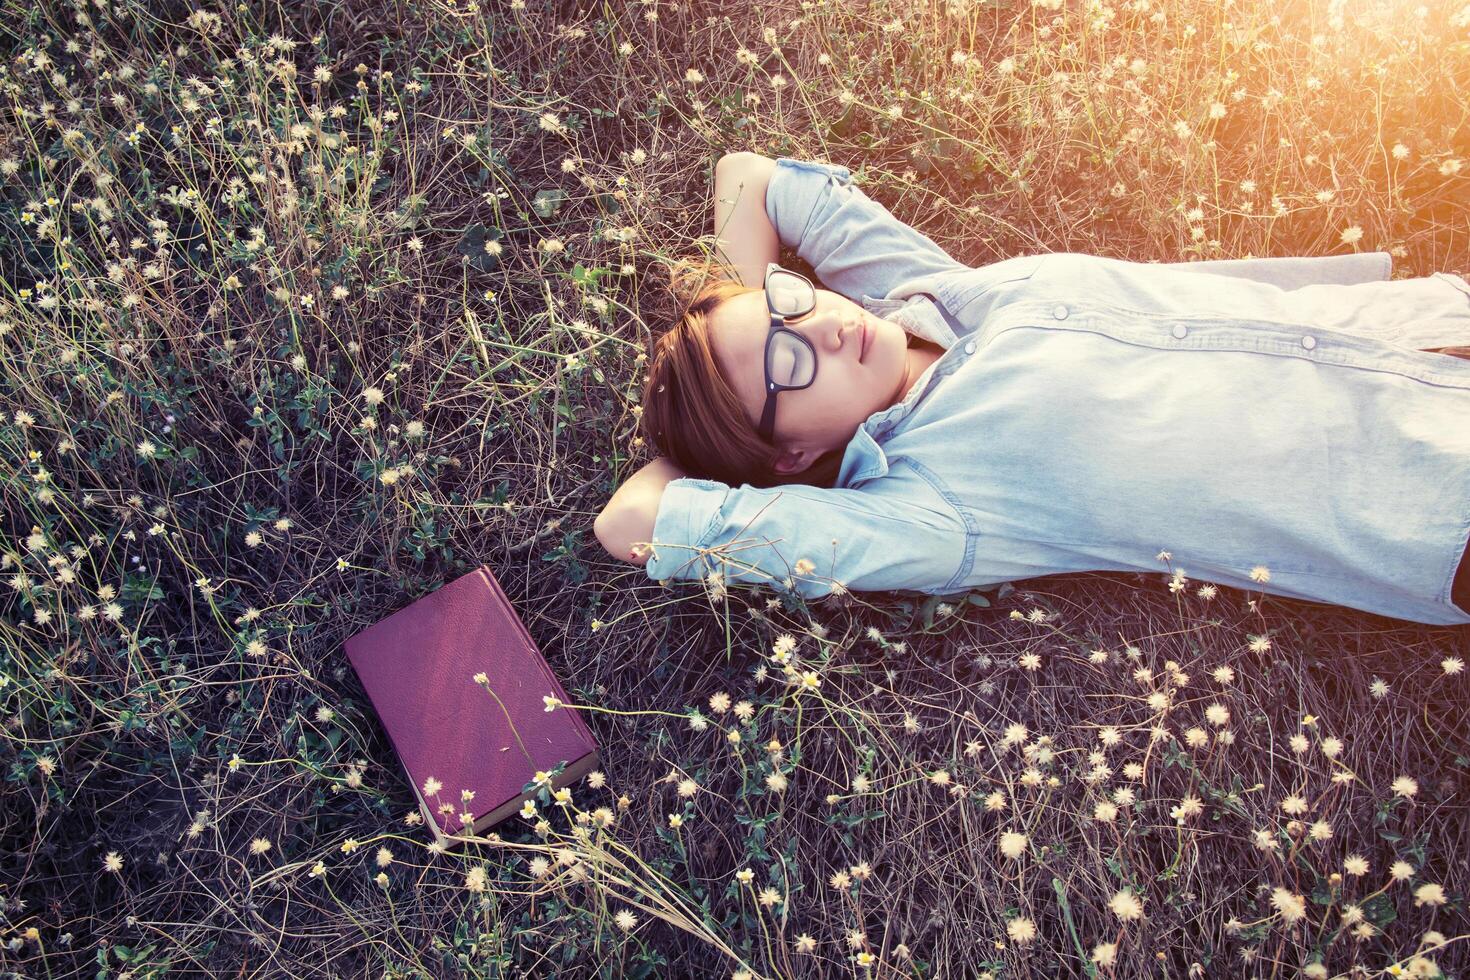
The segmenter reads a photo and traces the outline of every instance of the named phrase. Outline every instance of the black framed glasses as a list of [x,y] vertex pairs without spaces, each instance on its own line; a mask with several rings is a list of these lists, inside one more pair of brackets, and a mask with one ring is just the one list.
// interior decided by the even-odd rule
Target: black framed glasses
[[766,396],[758,432],[768,442],[772,440],[777,395],[782,391],[804,389],[815,381],[817,365],[816,350],[801,334],[786,328],[785,324],[809,314],[815,308],[815,289],[805,277],[771,262],[767,264],[764,281],[765,296],[770,322],[764,353],[764,383]]

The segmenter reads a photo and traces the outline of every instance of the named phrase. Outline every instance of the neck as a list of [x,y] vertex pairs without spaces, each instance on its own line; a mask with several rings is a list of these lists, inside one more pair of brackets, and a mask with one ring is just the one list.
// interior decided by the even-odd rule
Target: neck
[[903,399],[920,376],[934,360],[932,353],[924,347],[925,342],[921,338],[910,336],[910,345],[906,350],[904,373],[899,385],[894,402],[896,404]]

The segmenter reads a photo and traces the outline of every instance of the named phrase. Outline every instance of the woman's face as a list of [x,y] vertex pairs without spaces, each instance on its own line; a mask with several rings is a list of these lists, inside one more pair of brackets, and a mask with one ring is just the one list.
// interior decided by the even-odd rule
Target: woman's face
[[[774,467],[781,473],[799,472],[812,464],[822,453],[846,445],[863,421],[900,400],[911,381],[907,335],[899,324],[874,316],[842,294],[817,288],[815,310],[785,326],[806,338],[815,351],[817,366],[814,382],[804,389],[780,391],[775,399],[774,440],[784,451]],[[719,366],[738,393],[752,428],[759,425],[765,401],[764,349],[770,326],[764,291],[759,289],[727,298],[710,313],[711,340]],[[867,353],[861,353],[864,326],[870,335]]]

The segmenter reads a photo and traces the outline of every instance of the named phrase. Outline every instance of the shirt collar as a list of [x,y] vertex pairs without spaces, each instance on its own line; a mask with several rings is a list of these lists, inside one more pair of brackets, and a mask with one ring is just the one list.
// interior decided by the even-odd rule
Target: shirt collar
[[860,482],[885,475],[888,470],[887,456],[869,430],[872,421],[872,417],[860,425],[846,447],[836,483],[840,487],[850,487]]
[[868,311],[901,324],[910,332],[947,350],[958,342],[959,332],[954,328],[965,329],[951,318],[934,300],[931,294],[919,292],[904,298],[876,298],[864,295],[861,302]]
[[[860,425],[846,447],[837,479],[838,487],[851,487],[858,483],[886,475],[890,466],[879,441],[906,416],[937,376],[931,365],[924,384],[914,383],[900,402],[872,415]],[[958,334],[952,325],[953,321],[928,294],[917,293],[904,299],[862,297],[863,306],[874,314],[899,323],[909,332],[938,345],[947,351],[958,342]]]

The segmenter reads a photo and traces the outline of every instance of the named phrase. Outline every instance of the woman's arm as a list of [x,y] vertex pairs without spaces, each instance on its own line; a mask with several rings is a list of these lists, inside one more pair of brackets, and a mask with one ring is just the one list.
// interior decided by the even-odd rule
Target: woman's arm
[[646,542],[651,539],[664,487],[673,480],[689,475],[666,457],[659,456],[641,468],[620,486],[594,521],[594,532],[599,541],[613,557],[643,566],[647,559],[647,550],[633,554],[633,543]]
[[777,161],[752,152],[742,151],[723,155],[715,165],[714,224],[716,240],[716,259],[732,266],[746,286],[763,286],[766,263],[778,261],[780,244],[777,232],[767,214],[766,191]]
[[[724,155],[717,161],[715,171],[715,226],[717,259],[730,265],[747,285],[763,285],[766,264],[779,258],[779,240],[766,212],[765,194],[776,161],[752,152],[743,151]],[[647,551],[633,551],[634,543],[650,541],[664,489],[669,482],[689,475],[665,456],[659,456],[638,470],[620,486],[594,521],[594,533],[611,556],[643,566],[647,559]]]
[[728,485],[715,480],[681,480],[665,488],[659,514],[657,550],[642,569],[651,581],[686,581],[705,578],[709,570],[720,569],[727,584],[746,583],[778,584],[813,599],[837,590],[835,580],[851,591],[910,589],[935,593],[959,591],[960,573],[974,556],[965,524],[946,498],[930,489],[887,490],[878,479],[859,487],[827,488],[796,484],[767,488]]
[[777,159],[766,190],[766,218],[775,229],[778,241],[807,263],[824,287],[859,302],[863,297],[886,298],[895,287],[920,277],[968,269],[923,233],[903,222],[851,181],[851,171],[843,166],[783,157]]

